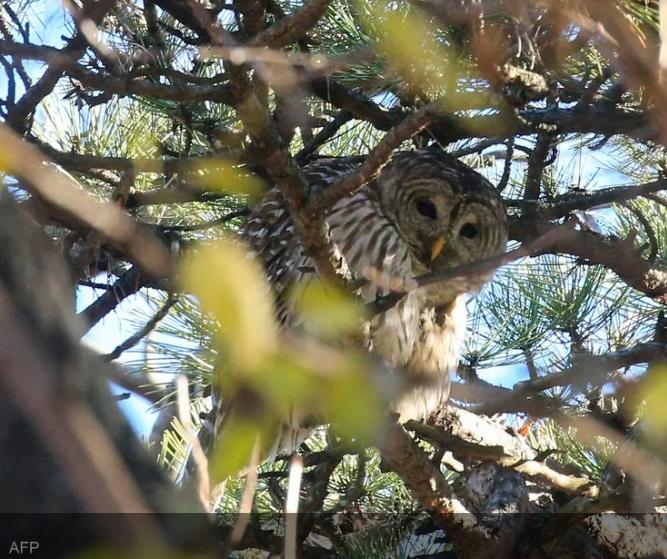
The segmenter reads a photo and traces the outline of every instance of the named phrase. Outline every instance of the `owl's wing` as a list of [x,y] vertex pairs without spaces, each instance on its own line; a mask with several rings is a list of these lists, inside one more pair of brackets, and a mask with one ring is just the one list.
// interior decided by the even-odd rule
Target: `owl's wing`
[[[278,323],[282,325],[291,325],[294,318],[292,313],[293,301],[290,301],[289,292],[292,286],[316,276],[314,263],[308,255],[297,231],[285,201],[279,190],[274,188],[265,197],[262,203],[252,211],[242,229],[241,236],[251,249],[251,256],[259,259],[263,266],[275,297]],[[321,159],[303,169],[304,177],[310,188],[310,196],[315,195],[355,169],[363,159],[357,157]],[[339,263],[349,273],[346,262],[342,258]]]

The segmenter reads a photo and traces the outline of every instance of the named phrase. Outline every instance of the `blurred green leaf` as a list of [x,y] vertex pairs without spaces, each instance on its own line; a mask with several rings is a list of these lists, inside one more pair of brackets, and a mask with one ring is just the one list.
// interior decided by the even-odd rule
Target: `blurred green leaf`
[[194,164],[191,170],[193,177],[193,185],[205,191],[217,191],[229,194],[247,196],[251,201],[259,199],[265,190],[265,184],[246,168],[240,166],[229,160],[221,158],[201,161]]
[[381,396],[373,388],[373,383],[366,373],[367,366],[361,356],[349,353],[335,374],[331,376],[322,393],[324,400],[322,404],[325,415],[336,426],[336,430],[346,437],[359,439],[371,444],[379,430],[384,416]]
[[243,417],[233,412],[225,421],[212,456],[209,461],[209,468],[213,483],[217,483],[226,479],[230,476],[234,475],[251,466],[250,462],[255,447],[257,444],[260,461],[275,439],[277,427],[270,417],[255,415],[251,419]]
[[231,370],[241,372],[256,369],[272,354],[278,344],[272,296],[260,265],[247,257],[247,248],[238,243],[224,240],[198,250],[185,259],[181,272],[183,287],[198,297],[204,309],[213,314],[222,326],[215,335],[225,350],[225,358]]
[[653,368],[642,384],[641,390],[638,396],[639,400],[643,400],[645,404],[642,425],[642,431],[652,442],[661,442],[667,439],[667,366],[663,365]]
[[317,336],[328,338],[339,338],[343,335],[352,334],[360,327],[365,308],[349,293],[334,285],[317,280],[312,280],[298,285],[295,289],[296,311],[298,315],[305,323],[305,329]]

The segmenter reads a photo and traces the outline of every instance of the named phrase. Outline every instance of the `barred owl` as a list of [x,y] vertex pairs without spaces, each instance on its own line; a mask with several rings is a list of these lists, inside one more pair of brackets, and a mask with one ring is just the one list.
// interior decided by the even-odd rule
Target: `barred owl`
[[[327,232],[335,253],[337,270],[351,279],[370,279],[358,293],[365,302],[389,293],[386,283],[372,278],[412,278],[426,272],[450,268],[497,254],[504,250],[507,239],[507,220],[502,201],[492,185],[478,173],[440,150],[426,150],[395,153],[377,177],[358,192],[336,203],[326,215]],[[425,420],[448,399],[450,373],[456,366],[466,327],[465,293],[444,281],[409,292],[392,308],[374,317],[366,326],[368,348],[390,366],[406,368],[416,375],[424,375],[427,379],[394,404],[401,423],[411,419]],[[280,192],[273,188],[249,216],[243,228],[243,237],[263,265],[275,295],[280,323],[288,328],[295,320],[290,286],[315,276],[315,268],[302,243]],[[351,172],[364,160],[359,157],[320,159],[303,170],[313,195]],[[305,437],[309,430],[299,429],[298,419],[288,419],[275,451],[292,451]],[[487,274],[470,280],[471,291],[477,290],[491,277]]]

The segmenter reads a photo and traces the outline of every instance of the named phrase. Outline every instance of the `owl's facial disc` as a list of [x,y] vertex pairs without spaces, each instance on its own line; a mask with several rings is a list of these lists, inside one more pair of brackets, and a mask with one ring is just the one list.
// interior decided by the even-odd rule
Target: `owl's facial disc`
[[435,270],[455,267],[496,255],[504,250],[506,242],[506,237],[503,231],[498,229],[498,217],[493,209],[484,203],[476,201],[463,202],[458,210],[453,212],[450,226],[442,249],[431,263],[430,268]]

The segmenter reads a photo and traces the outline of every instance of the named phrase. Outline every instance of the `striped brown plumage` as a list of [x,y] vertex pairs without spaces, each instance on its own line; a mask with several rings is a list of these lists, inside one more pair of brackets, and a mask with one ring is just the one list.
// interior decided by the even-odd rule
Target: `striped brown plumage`
[[[478,173],[439,149],[396,153],[375,179],[353,195],[339,201],[326,215],[329,239],[333,246],[337,271],[352,280],[363,278],[370,281],[357,293],[362,300],[368,302],[388,293],[387,278],[409,279],[428,271],[451,267],[494,255],[504,250],[507,238],[506,216],[502,202],[492,185]],[[374,317],[366,326],[368,348],[390,365],[427,377],[429,381],[405,394],[394,406],[402,422],[412,419],[425,420],[448,399],[450,372],[456,367],[466,325],[465,293],[443,282],[412,291],[402,298],[396,306]],[[275,295],[278,320],[283,327],[290,327],[299,321],[291,296],[293,285],[315,277],[315,266],[305,250],[280,192],[272,188],[249,216],[242,230],[243,238],[263,265]],[[354,170],[364,158],[322,158],[302,170],[314,195]],[[276,444],[275,451],[292,451],[309,431],[299,428],[296,414],[285,422],[284,436]],[[471,279],[471,291],[475,291],[490,278],[486,276]],[[437,244],[442,237],[445,247],[433,259]],[[222,415],[214,410],[211,419],[218,425]]]

